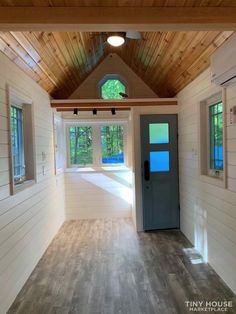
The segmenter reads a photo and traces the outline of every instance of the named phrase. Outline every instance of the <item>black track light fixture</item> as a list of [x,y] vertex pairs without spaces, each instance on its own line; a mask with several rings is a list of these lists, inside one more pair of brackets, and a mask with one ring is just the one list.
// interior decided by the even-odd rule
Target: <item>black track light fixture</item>
[[76,117],[78,114],[78,109],[76,107],[73,112],[73,113]]
[[97,115],[97,109],[95,107],[93,110],[93,115]]
[[112,115],[115,115],[116,113],[116,112],[115,108],[112,108],[111,111]]

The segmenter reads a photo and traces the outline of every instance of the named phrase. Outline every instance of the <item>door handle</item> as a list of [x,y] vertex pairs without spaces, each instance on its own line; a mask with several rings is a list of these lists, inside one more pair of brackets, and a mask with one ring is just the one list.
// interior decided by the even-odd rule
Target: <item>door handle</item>
[[150,164],[148,160],[145,160],[144,163],[144,179],[147,181],[151,180],[150,179]]

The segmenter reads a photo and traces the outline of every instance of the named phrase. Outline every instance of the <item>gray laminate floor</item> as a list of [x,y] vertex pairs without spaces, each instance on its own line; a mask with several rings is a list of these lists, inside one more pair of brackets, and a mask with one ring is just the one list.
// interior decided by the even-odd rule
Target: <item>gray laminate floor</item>
[[[73,221],[65,223],[37,266],[10,309],[8,313],[31,314],[47,314],[51,313],[106,314],[152,314],[156,313],[165,314],[178,313],[182,314],[190,313],[186,306],[185,301],[233,300],[233,309],[229,309],[227,313],[236,313],[235,297],[209,265],[202,263],[198,256],[191,251],[191,245],[179,231],[165,231],[136,234],[130,219],[110,219],[106,220]],[[203,313],[201,310],[196,313]]]

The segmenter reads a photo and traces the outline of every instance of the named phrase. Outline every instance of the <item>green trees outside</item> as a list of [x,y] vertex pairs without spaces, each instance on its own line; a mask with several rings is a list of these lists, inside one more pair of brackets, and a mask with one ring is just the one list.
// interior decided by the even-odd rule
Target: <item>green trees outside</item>
[[[77,126],[69,128],[69,133],[70,165],[84,165],[93,164],[93,152],[92,127],[90,126]],[[102,163],[105,164],[117,164],[124,163],[124,131],[123,126],[119,125],[108,125],[106,126],[101,126],[100,131],[100,139]]]
[[101,127],[101,132],[102,154],[102,162],[105,163],[123,163],[124,161],[124,150],[123,131],[123,127],[119,125],[111,125],[109,126],[105,126]]
[[92,127],[84,126],[85,127],[78,126],[80,127],[70,127],[69,130],[70,153],[70,163],[76,165],[81,165],[92,164],[93,162],[93,157],[92,136]]
[[122,96],[119,95],[120,92],[126,93],[126,89],[124,85],[120,80],[116,79],[108,79],[101,87],[101,95],[103,99],[122,99]]
[[25,178],[25,166],[24,149],[24,145],[23,124],[23,110],[14,106],[11,106],[11,129],[12,143],[13,165],[13,171],[14,179],[15,183]]
[[209,108],[209,112],[210,122],[209,120],[210,128],[210,168],[212,169],[219,170],[223,170],[223,104],[224,103],[220,102],[218,103],[210,106]]

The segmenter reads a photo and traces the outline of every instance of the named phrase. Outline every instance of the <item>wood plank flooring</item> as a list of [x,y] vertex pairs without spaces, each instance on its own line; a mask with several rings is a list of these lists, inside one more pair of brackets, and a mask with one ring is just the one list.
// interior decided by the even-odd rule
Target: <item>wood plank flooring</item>
[[236,301],[235,296],[226,286],[209,265],[203,263],[195,264],[191,262],[197,257],[192,252],[190,243],[186,239],[179,231],[165,231],[142,233],[136,233],[130,219],[110,219],[106,220],[73,221],[66,222],[40,261],[14,302],[8,313],[27,314],[70,314],[74,313],[83,314],[161,314],[190,313],[184,301],[203,300],[233,300],[233,308],[226,313],[236,313]]

